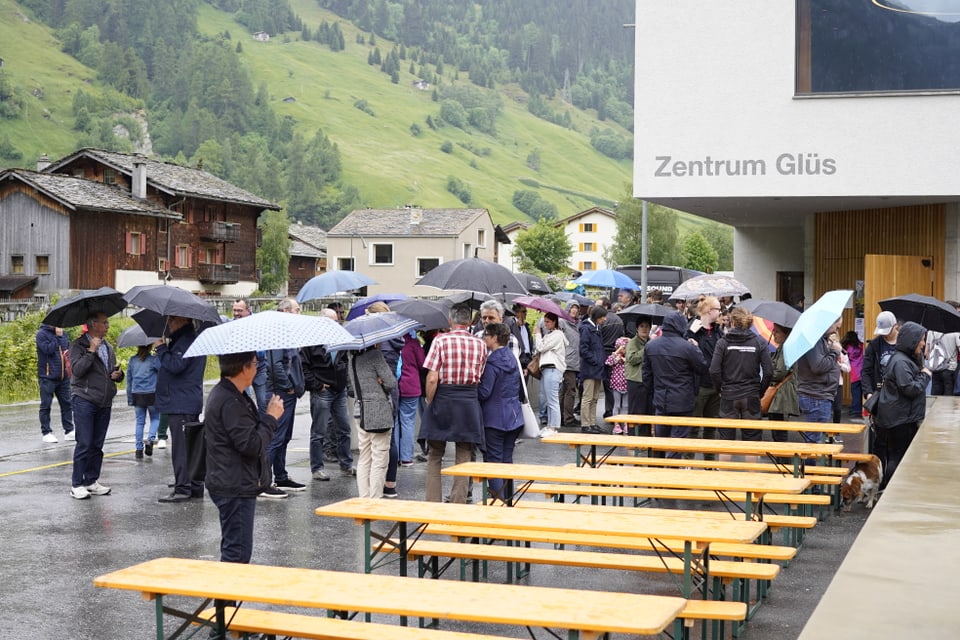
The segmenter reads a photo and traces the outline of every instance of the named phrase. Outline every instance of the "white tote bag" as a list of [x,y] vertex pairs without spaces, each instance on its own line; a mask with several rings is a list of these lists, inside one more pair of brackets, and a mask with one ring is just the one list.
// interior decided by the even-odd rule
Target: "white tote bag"
[[520,437],[527,438],[538,438],[540,433],[540,424],[539,419],[529,402],[529,397],[523,373],[523,368],[520,363],[518,358],[517,363],[520,374],[521,387],[523,391],[524,401],[520,403],[524,421],[523,429]]

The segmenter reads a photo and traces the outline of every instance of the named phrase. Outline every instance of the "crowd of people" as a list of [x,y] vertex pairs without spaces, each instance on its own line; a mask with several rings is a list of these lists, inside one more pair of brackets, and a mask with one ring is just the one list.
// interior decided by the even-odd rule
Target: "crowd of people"
[[[286,461],[298,401],[309,391],[311,480],[330,481],[326,463],[338,465],[342,476],[354,478],[361,498],[396,498],[398,468],[426,461],[425,499],[463,503],[472,499],[468,478],[454,478],[449,494],[443,495],[441,468],[450,442],[456,464],[473,460],[510,463],[524,423],[522,408],[532,361],[538,364],[541,437],[566,429],[606,434],[605,417],[622,414],[785,420],[796,417],[809,422],[840,422],[844,372],[851,382],[850,419],[869,414],[872,427],[871,447],[883,460],[888,483],[924,416],[926,394],[956,394],[958,334],[932,334],[914,322],[901,323],[887,310],[878,315],[873,339],[864,344],[852,330],[841,336],[838,319],[793,366],[787,366],[782,346],[792,330],[779,324],[773,327],[773,347],[753,330],[754,318],[744,306],[709,295],[678,304],[661,301],[655,291],[645,302],[662,302],[668,310],[663,315],[631,317],[626,324],[617,313],[639,301],[634,291],[623,289],[613,304],[605,296],[588,305],[572,300],[561,313],[545,312],[533,327],[526,322],[526,307],[487,300],[475,311],[465,303],[451,306],[448,329],[404,334],[355,352],[322,346],[220,355],[221,379],[203,403],[204,357],[184,357],[197,336],[197,323],[186,317],[168,316],[163,340],[139,346],[123,372],[106,337],[109,321],[104,313],[91,313],[81,335],[70,344],[62,329],[43,325],[36,335],[42,441],[58,442],[51,425],[52,400],[57,398],[65,437],[76,441],[70,496],[80,500],[112,491],[99,481],[104,444],[117,385],[126,378],[127,404],[134,407],[137,460],[171,440],[172,492],[157,499],[162,503],[182,503],[203,497],[205,487],[221,513],[223,560],[247,562],[251,551],[255,499],[282,499],[307,487],[288,473]],[[637,427],[638,434],[678,438],[763,439],[760,429],[707,429],[650,424]],[[202,413],[206,450],[200,465],[187,432],[198,425]],[[358,460],[351,453],[352,409],[358,409]],[[320,315],[342,324],[343,306],[332,302]],[[232,305],[235,320],[251,315],[250,303],[241,299]],[[288,297],[277,308],[284,313],[300,314],[300,304]],[[387,303],[375,302],[364,311],[369,314],[390,312]],[[613,423],[612,433],[630,433],[627,424]],[[771,440],[786,440],[787,431],[771,430]],[[817,442],[822,432],[801,433],[807,441]],[[597,410],[602,393],[604,412]]]

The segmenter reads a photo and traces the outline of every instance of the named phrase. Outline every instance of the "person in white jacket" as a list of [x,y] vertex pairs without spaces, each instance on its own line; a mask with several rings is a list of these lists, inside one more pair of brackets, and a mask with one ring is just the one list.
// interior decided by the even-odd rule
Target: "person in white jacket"
[[545,333],[536,337],[535,352],[540,354],[540,366],[541,374],[540,385],[545,390],[547,399],[547,426],[540,432],[541,437],[555,434],[560,430],[561,420],[559,397],[560,386],[566,366],[566,352],[567,340],[559,324],[559,317],[552,313],[546,313],[543,317]]

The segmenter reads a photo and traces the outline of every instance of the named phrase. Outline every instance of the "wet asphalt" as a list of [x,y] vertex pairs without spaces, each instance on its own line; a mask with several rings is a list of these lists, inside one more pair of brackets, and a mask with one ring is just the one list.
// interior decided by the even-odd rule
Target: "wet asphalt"
[[[135,460],[133,411],[117,399],[105,448],[101,483],[112,487],[112,494],[78,502],[69,496],[73,442],[63,442],[56,402],[52,418],[59,444],[41,443],[36,402],[0,407],[0,608],[0,639],[125,639],[154,637],[154,606],[135,593],[95,588],[91,582],[96,576],[152,558],[166,556],[216,560],[219,556],[218,511],[208,498],[181,504],[158,504],[157,498],[168,493],[167,483],[173,480],[168,450],[155,449],[153,457]],[[363,571],[361,528],[351,521],[316,517],[314,507],[357,495],[353,477],[341,476],[335,464],[326,466],[332,480],[325,482],[311,481],[307,448],[310,423],[306,396],[299,404],[287,463],[292,478],[308,485],[306,490],[283,500],[258,500],[257,507],[253,563],[347,571]],[[858,505],[851,513],[833,513],[809,532],[797,558],[778,576],[768,597],[741,638],[789,640],[796,639],[870,512]],[[676,595],[676,589],[669,577],[645,574],[536,566],[527,583]],[[572,449],[526,440],[516,448],[515,461],[527,463],[562,464],[574,461]],[[425,463],[399,469],[398,492],[403,499],[424,499]],[[519,638],[531,638],[526,629],[445,623],[447,629],[492,633]],[[491,581],[506,580],[501,566],[491,567]],[[862,450],[859,442],[847,441],[848,450]],[[551,638],[544,630],[534,630],[535,638]],[[688,508],[715,508],[714,503],[701,503]],[[389,565],[379,571],[395,572],[397,567]],[[175,627],[169,618],[167,632]]]

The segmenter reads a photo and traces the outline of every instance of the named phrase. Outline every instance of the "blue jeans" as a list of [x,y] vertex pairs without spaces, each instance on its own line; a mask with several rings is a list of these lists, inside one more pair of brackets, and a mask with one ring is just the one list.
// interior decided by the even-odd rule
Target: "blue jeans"
[[[799,407],[803,421],[809,422],[826,423],[831,423],[833,415],[833,399],[818,399],[800,395],[799,398]],[[822,436],[822,432],[800,432],[803,441],[809,443],[820,443]]]
[[[324,468],[323,452],[325,439],[329,437],[337,444],[337,454],[342,468],[350,469],[353,462],[350,450],[350,433],[351,425],[348,410],[348,398],[346,389],[336,392],[325,390],[317,392],[310,391],[311,430],[310,437],[310,457],[311,473]],[[332,423],[335,433],[328,433],[328,427]]]
[[69,378],[62,380],[55,380],[44,378],[39,378],[40,401],[39,418],[42,436],[52,432],[51,425],[51,410],[53,398],[56,397],[60,408],[62,426],[65,434],[74,430],[73,412]]
[[416,420],[420,397],[400,397],[398,416],[399,418],[399,428],[397,436],[399,444],[399,457],[401,462],[411,462],[414,458],[414,439],[416,427]]
[[210,494],[210,498],[218,508],[221,531],[220,562],[249,563],[252,555],[253,545],[254,518],[256,501],[256,497],[240,497],[228,498]]
[[[512,463],[514,450],[516,441],[522,430],[522,427],[509,431],[491,428],[485,428],[485,448],[483,455],[484,462]],[[500,495],[504,483],[504,479],[490,478],[487,483],[491,491],[495,496],[507,497]]]
[[147,415],[149,412],[150,420],[150,426],[147,439],[156,442],[159,425],[159,419],[160,415],[154,406],[148,408],[144,407],[134,407],[136,420],[135,427],[136,450],[143,450],[144,446],[144,433]]
[[112,407],[100,407],[84,398],[74,397],[73,402],[74,415],[76,428],[76,442],[74,450],[72,480],[72,487],[88,486],[98,481],[100,474],[103,457],[103,447],[111,416]]
[[547,426],[557,428],[562,427],[559,399],[560,386],[562,378],[562,372],[555,368],[541,369],[542,374],[540,385],[546,396],[547,418]]
[[286,468],[286,456],[287,448],[292,437],[297,397],[295,393],[282,392],[280,395],[283,401],[284,412],[278,423],[278,427],[267,449],[267,455],[272,465],[274,482],[284,481],[289,478]]

